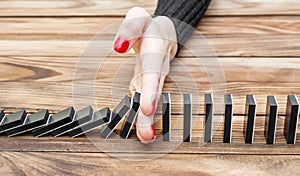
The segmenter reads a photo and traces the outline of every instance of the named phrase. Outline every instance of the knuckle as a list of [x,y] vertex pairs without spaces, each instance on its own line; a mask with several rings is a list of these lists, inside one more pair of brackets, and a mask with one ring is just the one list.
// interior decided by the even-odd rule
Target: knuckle
[[127,15],[131,16],[132,15],[141,15],[146,16],[147,15],[148,17],[149,14],[145,9],[141,7],[135,6],[136,7],[132,7],[132,8],[128,10]]

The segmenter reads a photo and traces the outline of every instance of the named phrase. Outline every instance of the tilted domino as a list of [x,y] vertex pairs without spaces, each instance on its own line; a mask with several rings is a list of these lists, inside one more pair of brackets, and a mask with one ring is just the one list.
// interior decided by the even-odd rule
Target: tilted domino
[[0,110],[0,124],[2,120],[4,118],[5,114],[3,110]]
[[48,110],[42,110],[38,112],[33,114],[27,115],[27,116],[23,124],[18,127],[11,129],[7,131],[6,130],[6,135],[8,135],[10,137],[21,134],[28,132],[29,132],[44,125],[45,125],[48,120],[49,116],[49,114]]
[[102,138],[107,138],[111,135],[113,131],[116,127],[121,121],[125,116],[129,110],[131,106],[131,99],[130,97],[126,95],[115,109],[113,113],[112,112],[112,117],[110,123],[102,130],[101,134],[100,134]]
[[74,120],[74,116],[75,112],[73,107],[72,107],[65,109],[55,114],[50,116],[45,126],[39,128],[32,131],[33,135],[37,137],[39,137],[50,133],[56,129],[69,124],[70,123]]
[[126,139],[128,138],[134,122],[135,122],[136,118],[137,117],[140,105],[140,93],[136,92],[133,98],[133,101],[132,106],[129,112],[129,114],[126,121],[125,121],[121,131],[120,133],[120,137]]

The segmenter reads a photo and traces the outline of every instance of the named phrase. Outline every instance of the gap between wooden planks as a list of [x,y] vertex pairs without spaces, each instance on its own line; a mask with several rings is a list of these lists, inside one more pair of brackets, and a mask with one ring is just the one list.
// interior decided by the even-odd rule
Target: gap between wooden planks
[[[153,13],[156,7],[157,0],[152,1],[134,0],[130,1],[118,0],[113,1],[109,0],[58,0],[12,0],[8,1],[1,1],[0,4],[1,9],[0,16],[50,16],[124,16],[129,9],[135,6],[139,6],[144,8],[149,12]],[[300,2],[296,0],[266,0],[262,1],[256,0],[213,0],[206,14],[208,16],[216,15],[221,16],[236,15],[238,16],[245,15],[299,15]]]

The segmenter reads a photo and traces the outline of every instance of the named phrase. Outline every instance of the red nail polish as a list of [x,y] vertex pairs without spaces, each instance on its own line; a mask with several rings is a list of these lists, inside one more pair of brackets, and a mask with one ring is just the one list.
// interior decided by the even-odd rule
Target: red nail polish
[[123,38],[119,37],[115,42],[114,47],[114,49],[116,52],[123,53],[127,51],[129,46],[129,41]]
[[156,133],[154,127],[154,125],[151,125],[151,132],[153,135],[153,139],[152,140],[156,138]]
[[152,107],[151,112],[149,115],[150,116],[154,115],[156,107],[156,101],[155,99],[152,103]]

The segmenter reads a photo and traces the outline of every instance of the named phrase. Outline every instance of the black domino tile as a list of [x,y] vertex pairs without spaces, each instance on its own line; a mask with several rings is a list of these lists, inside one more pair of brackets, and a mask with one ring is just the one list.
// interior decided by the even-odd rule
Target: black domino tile
[[0,124],[2,120],[4,118],[5,114],[3,110],[0,110]]
[[73,129],[74,130],[69,131],[69,134],[72,138],[80,136],[96,128],[106,124],[110,121],[111,116],[111,112],[109,108],[107,107],[105,108],[100,110],[93,113],[92,120]]
[[125,116],[129,110],[131,105],[131,99],[130,97],[126,95],[118,105],[115,109],[113,113],[112,112],[112,117],[110,122],[101,132],[101,137],[104,138],[108,138],[116,127],[121,121]]
[[2,119],[0,126],[0,133],[1,133],[9,129],[14,128],[18,126],[23,124],[27,115],[26,111],[25,110],[22,110],[18,111],[14,113],[7,115],[5,115]]
[[91,106],[89,106],[82,109],[77,112],[76,113],[73,121],[67,125],[61,127],[51,132],[54,137],[58,137],[62,135],[66,134],[70,131],[79,126],[92,120],[93,110]]
[[233,107],[233,102],[232,95],[230,94],[225,94],[224,97],[225,108],[224,123],[224,128],[223,143],[231,143],[232,133],[232,125]]
[[170,141],[170,137],[171,131],[170,133],[171,115],[171,107],[170,94],[168,93],[163,93],[162,96],[162,123],[163,141]]
[[135,122],[136,117],[137,117],[140,105],[140,93],[136,92],[133,98],[133,103],[126,121],[125,122],[120,133],[120,137],[126,139],[128,138],[134,122]]
[[245,143],[248,144],[252,144],[254,139],[254,129],[255,125],[256,111],[256,103],[254,95],[247,95],[246,98],[245,116],[244,127],[244,131]]
[[55,114],[50,116],[48,120],[46,125],[37,129],[33,130],[32,132],[34,136],[39,137],[50,133],[56,129],[62,126],[64,126],[68,124],[73,121],[75,112],[73,107],[71,107],[66,109],[65,109]]
[[286,114],[284,126],[284,135],[288,144],[295,144],[296,142],[296,136],[298,124],[299,108],[299,103],[297,97],[294,95],[288,95],[287,99]]
[[6,130],[6,135],[8,135],[10,137],[21,134],[31,131],[46,124],[47,120],[48,120],[49,114],[48,110],[42,110],[38,112],[33,114],[28,115],[25,120],[23,124],[20,126],[7,131]]
[[266,140],[266,144],[273,144],[275,143],[276,129],[277,120],[278,112],[278,106],[277,101],[275,97],[276,96],[268,96],[267,99],[266,113],[265,122],[265,126],[264,133]]
[[204,142],[212,142],[212,131],[213,127],[212,123],[213,115],[213,98],[212,94],[205,94],[205,127],[204,138]]
[[191,142],[191,132],[192,116],[192,95],[190,94],[184,94],[183,100],[184,104],[184,115],[183,138],[183,142]]

